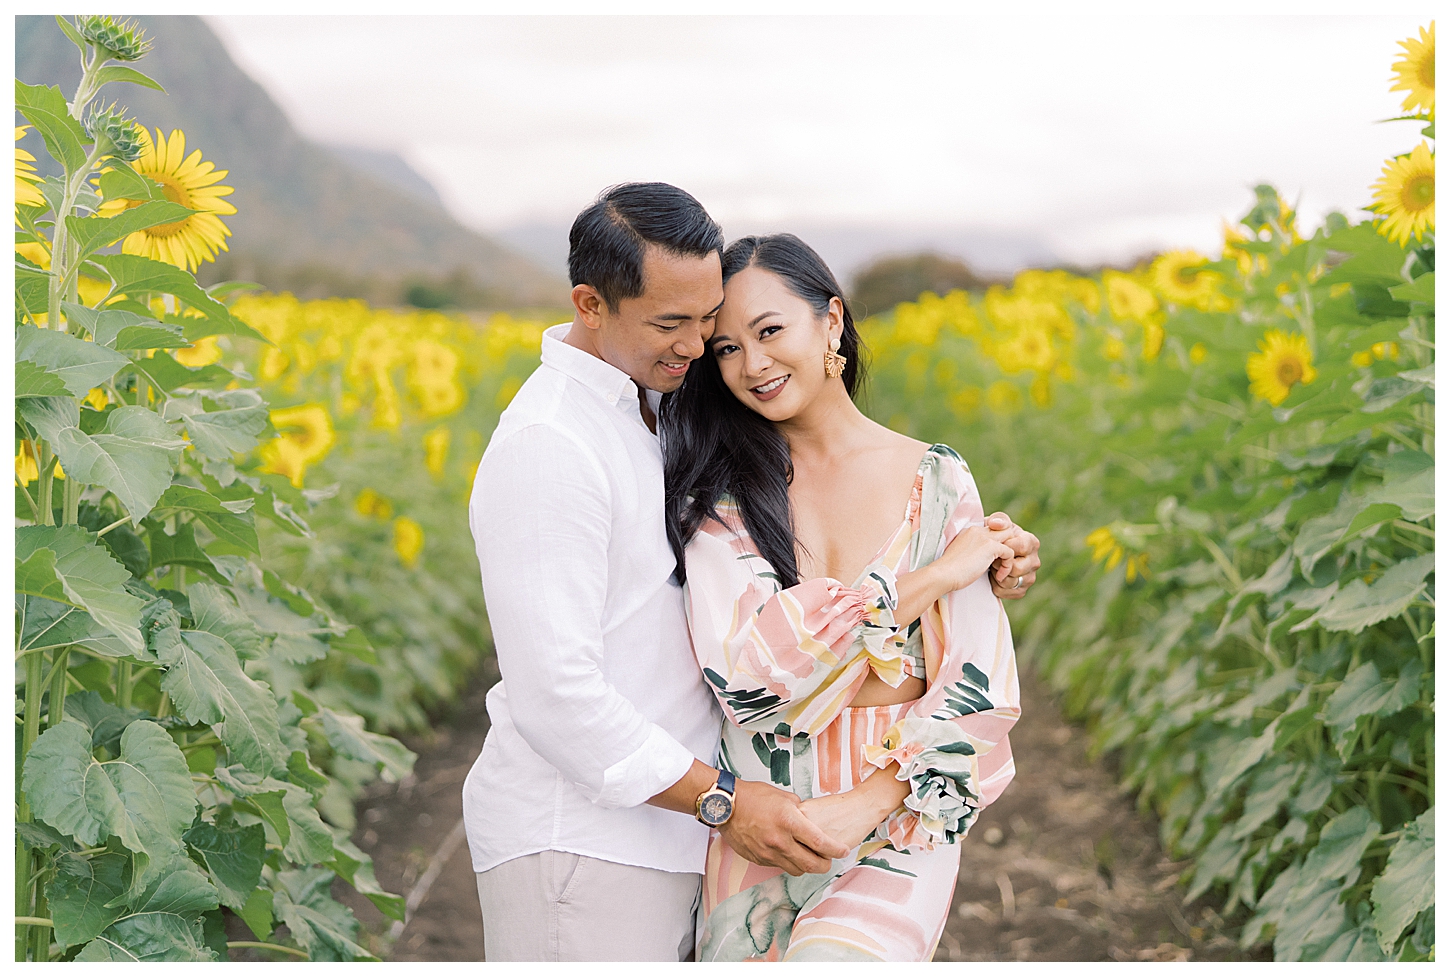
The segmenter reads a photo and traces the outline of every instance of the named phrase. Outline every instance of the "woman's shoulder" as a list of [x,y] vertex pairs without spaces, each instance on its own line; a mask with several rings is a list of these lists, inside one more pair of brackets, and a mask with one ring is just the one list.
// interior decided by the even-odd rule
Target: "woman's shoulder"
[[745,528],[743,516],[737,502],[726,493],[717,501],[710,516],[704,519],[697,531],[728,541],[743,539],[748,540],[748,534]]
[[922,459],[923,491],[928,491],[928,486],[935,484],[939,493],[950,498],[959,499],[965,496],[976,497],[977,490],[973,476],[966,460],[952,447],[943,443],[935,443],[928,448]]

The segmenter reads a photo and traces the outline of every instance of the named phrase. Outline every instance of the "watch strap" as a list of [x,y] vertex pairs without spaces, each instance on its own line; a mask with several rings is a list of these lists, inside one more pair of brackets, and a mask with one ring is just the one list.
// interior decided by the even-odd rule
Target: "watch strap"
[[717,788],[733,796],[736,785],[736,778],[731,772],[722,768],[718,770],[718,776],[716,784]]

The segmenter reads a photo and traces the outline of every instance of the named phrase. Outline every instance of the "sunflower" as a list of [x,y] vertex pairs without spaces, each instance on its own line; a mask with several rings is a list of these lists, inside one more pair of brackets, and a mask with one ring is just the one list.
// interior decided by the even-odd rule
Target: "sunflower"
[[1306,339],[1301,333],[1289,334],[1279,330],[1270,330],[1260,342],[1260,353],[1249,355],[1246,371],[1251,381],[1250,392],[1276,406],[1285,400],[1296,383],[1309,384],[1318,375],[1312,364],[1312,356]]
[[1203,343],[1199,342],[1193,345],[1189,351],[1189,358],[1192,363],[1197,364],[1202,364],[1207,358],[1209,352]]
[[1002,415],[1013,415],[1022,409],[1024,399],[1020,390],[1016,385],[1006,381],[997,381],[988,388],[986,400],[989,407],[993,412]]
[[184,366],[196,368],[214,363],[220,360],[222,356],[222,351],[218,344],[218,336],[208,336],[198,340],[189,348],[177,349],[172,355],[173,359]]
[[[151,227],[131,234],[123,242],[122,252],[153,258],[194,272],[202,261],[214,261],[218,250],[228,250],[225,238],[232,234],[217,215],[237,213],[235,207],[220,198],[232,193],[234,188],[216,185],[229,171],[214,169],[214,163],[203,161],[200,149],[185,157],[185,137],[181,130],[173,130],[166,139],[158,128],[155,143],[145,129],[138,127],[142,145],[142,155],[131,164],[136,171],[160,184],[167,198],[197,212],[177,221]],[[109,217],[131,207],[139,206],[143,201],[116,197],[103,203],[100,216]]]
[[294,485],[300,487],[307,467],[321,460],[327,455],[334,443],[335,437],[330,417],[325,406],[316,403],[271,411],[271,423],[283,433],[260,449],[265,471],[287,476]]
[[1387,161],[1380,179],[1374,185],[1374,202],[1368,209],[1381,215],[1383,219],[1377,227],[1380,234],[1404,247],[1412,237],[1419,241],[1426,231],[1434,231],[1435,175],[1435,161],[1427,143],[1423,141],[1407,155]]
[[1121,561],[1125,553],[1124,547],[1116,538],[1109,527],[1103,526],[1095,530],[1086,537],[1084,541],[1093,549],[1092,561],[1106,560],[1105,569],[1111,570]]
[[404,565],[410,568],[415,565],[424,545],[425,536],[421,526],[415,521],[405,516],[396,518],[393,523],[394,535],[394,548]]
[[1144,335],[1142,356],[1145,361],[1155,360],[1161,351],[1165,336],[1165,330],[1161,323],[1155,320],[1150,320],[1144,323]]
[[451,431],[446,427],[440,426],[428,432],[423,439],[423,445],[425,453],[425,464],[430,473],[436,478],[441,477],[443,473],[451,440]]
[[1403,111],[1410,112],[1421,110],[1433,120],[1435,105],[1435,28],[1432,20],[1428,30],[1420,27],[1418,39],[1412,37],[1398,43],[1405,50],[1405,56],[1392,66],[1398,81],[1389,91],[1408,91],[1402,105]]
[[1221,282],[1221,275],[1201,267],[1207,259],[1192,250],[1179,250],[1166,253],[1156,258],[1151,267],[1152,282],[1160,294],[1169,302],[1206,311],[1214,306],[1218,288]]
[[365,487],[358,495],[355,501],[355,508],[358,513],[366,517],[387,520],[392,517],[392,505],[388,499],[369,487]]
[[1103,280],[1107,290],[1108,304],[1111,315],[1117,319],[1129,319],[1141,321],[1158,308],[1158,303],[1152,292],[1137,281],[1134,276],[1109,270],[1103,273]]
[[[42,181],[33,164],[36,158],[27,151],[17,146],[15,150],[15,206],[45,206],[45,200],[35,185]],[[15,142],[26,136],[29,126],[15,127]]]

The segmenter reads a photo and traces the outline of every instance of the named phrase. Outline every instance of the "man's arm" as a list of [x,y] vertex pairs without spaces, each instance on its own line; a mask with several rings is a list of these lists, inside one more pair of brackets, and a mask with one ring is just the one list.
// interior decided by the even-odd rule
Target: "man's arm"
[[[994,564],[991,572],[992,590],[997,597],[1007,600],[1021,599],[1035,582],[1037,571],[1042,565],[1038,554],[1040,542],[1036,536],[1017,526],[1017,533],[1002,541],[1012,548],[1016,556],[1011,562],[1010,571],[1005,580],[998,582],[997,571],[1001,564]],[[999,511],[988,516],[985,521],[988,529],[998,530],[1016,526],[1007,514]],[[1020,586],[1013,586],[1020,581]]]
[[601,668],[612,503],[608,481],[595,460],[567,434],[545,426],[531,426],[491,446],[478,471],[469,509],[497,657],[515,727],[531,748],[578,787],[591,802],[607,808],[633,807],[677,783],[696,762],[690,751],[642,713],[606,679]]

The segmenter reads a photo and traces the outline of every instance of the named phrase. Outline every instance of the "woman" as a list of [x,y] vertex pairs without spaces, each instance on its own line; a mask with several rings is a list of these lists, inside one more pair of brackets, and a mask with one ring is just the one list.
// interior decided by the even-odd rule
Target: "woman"
[[1013,553],[1002,541],[1014,530],[988,531],[973,478],[956,452],[894,433],[865,417],[851,400],[862,375],[860,340],[834,277],[818,256],[793,234],[738,240],[724,254],[725,297],[710,344],[662,415],[668,519],[698,659],[725,712],[719,763],[738,777],[769,781],[797,793],[809,818],[853,851],[825,874],[794,877],[746,862],[714,831],[708,853],[696,960],[931,960],[952,902],[962,835],[1014,775],[1007,732],[1019,715],[1017,678],[1008,621],[985,573],[999,559],[1003,579]]

